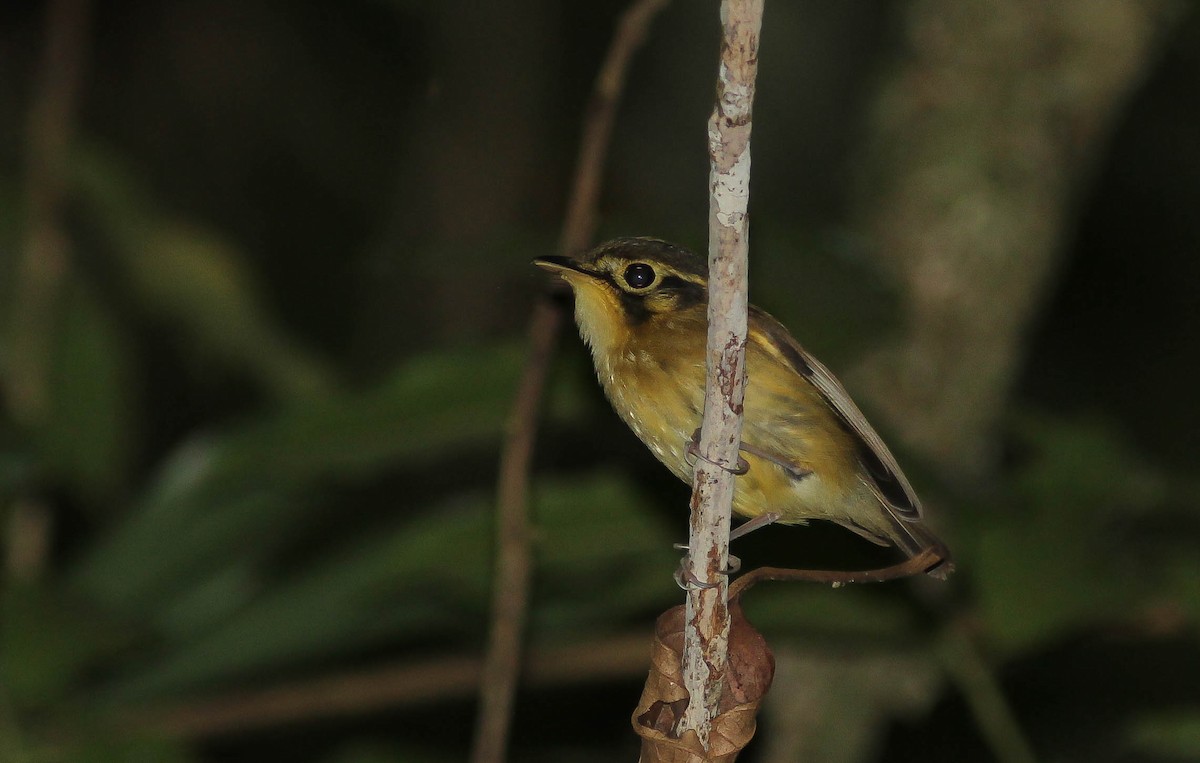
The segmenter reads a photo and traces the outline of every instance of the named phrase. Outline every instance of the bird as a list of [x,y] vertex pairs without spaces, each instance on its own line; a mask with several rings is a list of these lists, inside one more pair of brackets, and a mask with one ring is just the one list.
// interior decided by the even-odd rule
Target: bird
[[[833,522],[880,546],[894,546],[910,558],[933,548],[943,560],[925,572],[942,579],[953,568],[946,547],[926,524],[919,499],[890,450],[831,371],[805,350],[776,318],[750,304],[745,359],[746,381],[740,454],[745,470],[736,470],[732,510],[747,520],[731,537],[773,522],[803,525],[814,519]],[[535,259],[534,264],[561,277],[574,292],[574,314],[581,337],[590,350],[599,382],[616,412],[659,461],[676,476],[690,484],[705,396],[708,275],[707,260],[682,247],[657,238],[617,238],[576,257],[546,256]]]

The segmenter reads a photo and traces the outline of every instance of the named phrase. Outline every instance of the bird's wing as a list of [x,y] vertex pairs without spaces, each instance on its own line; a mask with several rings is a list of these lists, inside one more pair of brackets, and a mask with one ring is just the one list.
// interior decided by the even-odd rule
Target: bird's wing
[[921,505],[911,485],[888,448],[832,372],[801,347],[780,323],[768,314],[751,305],[750,312],[750,337],[808,381],[815,387],[845,427],[856,438],[858,456],[868,475],[867,485],[880,501],[894,511],[897,517],[910,521],[921,519]]

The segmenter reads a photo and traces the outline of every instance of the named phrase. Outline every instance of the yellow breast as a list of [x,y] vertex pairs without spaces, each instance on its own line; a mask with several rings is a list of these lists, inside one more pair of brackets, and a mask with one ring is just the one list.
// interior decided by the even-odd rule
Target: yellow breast
[[[811,385],[751,343],[747,352],[748,384],[744,409],[743,440],[787,458],[796,468],[812,473],[801,480],[780,464],[743,453],[751,468],[735,484],[734,509],[739,515],[753,517],[772,510],[783,515],[784,522],[799,522],[815,518],[832,518],[845,515],[845,500],[860,491],[851,441]],[[705,372],[705,327],[702,309],[692,314],[657,315],[640,326],[592,324],[590,341],[600,382],[618,414],[664,465],[682,480],[690,482],[693,468],[686,449],[702,418]]]
[[679,478],[691,482],[692,468],[686,457],[686,448],[701,420],[703,403],[704,355],[689,347],[679,346],[664,349],[646,340],[647,332],[631,332],[623,345],[606,353],[595,353],[597,371],[607,396],[622,419],[659,459]]

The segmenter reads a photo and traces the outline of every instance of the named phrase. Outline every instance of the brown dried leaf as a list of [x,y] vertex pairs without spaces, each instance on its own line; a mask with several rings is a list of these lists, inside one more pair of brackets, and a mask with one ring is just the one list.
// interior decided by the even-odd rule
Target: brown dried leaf
[[689,701],[682,677],[684,610],[682,604],[667,611],[657,620],[650,672],[643,693],[632,719],[635,732],[642,737],[641,763],[731,763],[754,735],[758,707],[769,688],[774,672],[774,658],[764,639],[745,618],[738,599],[729,601],[731,623],[728,660],[721,697],[710,735],[710,747],[706,752],[693,730],[680,735],[675,731]]

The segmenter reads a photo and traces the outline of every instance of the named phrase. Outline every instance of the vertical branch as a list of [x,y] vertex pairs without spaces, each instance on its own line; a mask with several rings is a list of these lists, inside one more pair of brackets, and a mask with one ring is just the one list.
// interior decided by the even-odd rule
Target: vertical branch
[[708,127],[710,160],[709,281],[707,379],[702,431],[694,474],[687,578],[710,586],[692,586],[687,593],[683,682],[691,698],[679,730],[693,729],[707,748],[712,719],[716,716],[726,661],[729,625],[724,571],[728,563],[728,540],[734,483],[730,467],[738,462],[745,382],[745,347],[747,335],[747,304],[748,216],[751,121],[763,0],[721,0],[723,34],[716,102]]
[[[530,327],[530,348],[518,390],[500,460],[497,505],[496,569],[493,586],[492,623],[480,686],[480,702],[471,755],[472,763],[497,763],[505,758],[517,681],[521,663],[521,642],[527,613],[532,570],[528,508],[528,490],[538,414],[553,349],[563,321],[562,312],[544,298],[535,305]],[[620,18],[610,48],[598,74],[585,115],[575,175],[558,248],[563,255],[574,254],[587,247],[594,234],[602,173],[616,112],[632,57],[644,40],[652,20],[669,0],[636,0]]]

